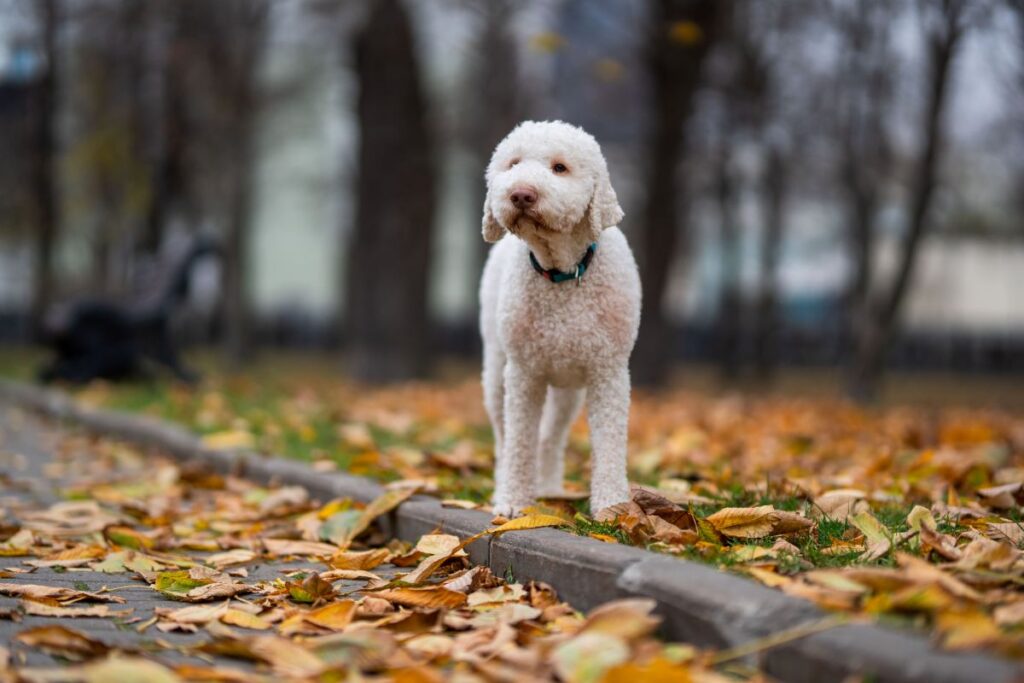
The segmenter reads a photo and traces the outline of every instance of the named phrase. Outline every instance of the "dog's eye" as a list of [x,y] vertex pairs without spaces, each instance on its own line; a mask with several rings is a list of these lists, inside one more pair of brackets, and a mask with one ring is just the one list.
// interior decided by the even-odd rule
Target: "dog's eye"
[[555,163],[552,167],[552,171],[557,174],[563,174],[568,172],[568,168],[562,163]]
[[509,167],[510,169],[520,163],[520,159],[518,158],[513,158],[509,163]]

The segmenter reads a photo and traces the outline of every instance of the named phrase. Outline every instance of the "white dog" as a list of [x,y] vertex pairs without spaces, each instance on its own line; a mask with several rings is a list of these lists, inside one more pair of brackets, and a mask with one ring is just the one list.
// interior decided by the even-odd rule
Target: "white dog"
[[[637,265],[623,234],[616,225],[623,217],[598,142],[582,129],[558,122],[522,122],[497,146],[486,172],[487,189],[483,217],[483,238],[498,243],[491,251],[481,279],[481,329],[484,345],[483,387],[485,404],[495,436],[495,514],[513,516],[534,503],[536,496],[558,495],[562,490],[565,448],[570,428],[586,395],[592,445],[591,512],[629,499],[626,457],[630,386],[628,360],[636,338],[640,317],[641,291]],[[516,236],[499,242],[507,231]]]

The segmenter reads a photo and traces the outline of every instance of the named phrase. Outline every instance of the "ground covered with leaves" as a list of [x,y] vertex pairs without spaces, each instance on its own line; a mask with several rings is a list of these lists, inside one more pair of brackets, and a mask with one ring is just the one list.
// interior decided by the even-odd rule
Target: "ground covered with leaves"
[[[838,400],[728,396],[672,391],[635,397],[630,426],[630,475],[635,484],[632,502],[590,515],[585,504],[588,445],[583,419],[572,430],[566,498],[545,501],[538,511],[562,517],[566,529],[607,542],[627,543],[720,566],[835,610],[862,614],[930,631],[948,648],[990,648],[1019,657],[1024,643],[1024,528],[1020,524],[1024,490],[1024,415],[1017,411],[956,407],[894,407],[867,411]],[[239,375],[210,374],[199,390],[155,384],[120,387],[93,385],[77,395],[95,405],[140,411],[181,422],[200,432],[210,446],[249,447],[310,460],[319,468],[338,468],[392,482],[411,483],[465,508],[485,506],[491,489],[491,438],[475,376],[382,389],[353,386],[323,367],[266,367]]]
[[[470,563],[464,548],[479,537],[464,539],[438,532],[424,535],[414,545],[386,537],[377,522],[416,489],[396,487],[365,506],[349,500],[313,501],[302,487],[263,488],[247,481],[221,476],[119,443],[70,433],[27,414],[0,407],[0,488],[4,512],[0,528],[0,681],[271,681],[572,681],[689,680],[711,682],[762,677],[736,663],[743,652],[703,652],[683,644],[665,644],[652,637],[658,623],[651,600],[619,600],[580,615],[545,583],[508,581]],[[483,533],[493,535],[561,524],[561,517],[538,515],[517,519]]]

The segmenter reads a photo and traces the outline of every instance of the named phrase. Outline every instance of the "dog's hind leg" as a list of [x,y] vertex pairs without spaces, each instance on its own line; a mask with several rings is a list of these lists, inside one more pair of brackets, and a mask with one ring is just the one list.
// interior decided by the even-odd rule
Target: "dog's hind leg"
[[492,343],[485,345],[483,364],[482,381],[484,397],[484,406],[491,422],[494,440],[494,477],[498,480],[502,458],[504,427],[504,377],[505,355]]
[[538,449],[539,463],[537,488],[539,497],[557,496],[563,494],[564,466],[564,452],[566,448],[571,427],[580,410],[585,392],[581,389],[572,389],[548,387],[540,428],[540,437]]

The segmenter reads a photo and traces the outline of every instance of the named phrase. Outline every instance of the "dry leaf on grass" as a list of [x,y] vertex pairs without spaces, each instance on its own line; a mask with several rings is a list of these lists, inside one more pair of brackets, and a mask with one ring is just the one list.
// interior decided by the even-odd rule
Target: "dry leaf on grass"
[[848,522],[862,532],[865,538],[866,550],[860,558],[865,562],[879,559],[889,552],[892,546],[892,538],[887,529],[868,510],[849,515]]
[[776,522],[774,506],[765,505],[748,508],[726,507],[707,517],[707,521],[711,523],[717,531],[726,536],[738,538],[761,538],[771,534]]

